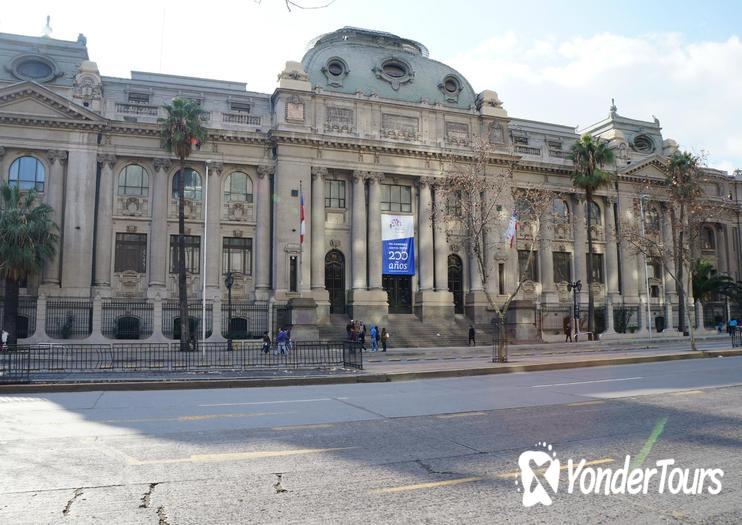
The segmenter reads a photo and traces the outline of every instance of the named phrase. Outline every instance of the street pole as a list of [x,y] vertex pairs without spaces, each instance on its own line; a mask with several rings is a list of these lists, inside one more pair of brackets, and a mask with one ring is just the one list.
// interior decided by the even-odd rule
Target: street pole
[[580,313],[579,306],[579,293],[581,290],[582,285],[581,280],[578,280],[574,282],[568,282],[567,287],[569,291],[573,292],[573,324],[575,332],[575,342],[578,342],[579,330]]
[[233,351],[232,328],[231,324],[232,320],[232,296],[231,291],[234,281],[233,273],[230,271],[228,271],[225,280],[225,285],[228,291],[228,317],[227,340],[227,351]]
[[207,271],[206,264],[207,252],[206,247],[208,231],[208,199],[209,177],[209,168],[210,160],[205,160],[205,184],[204,207],[204,224],[203,228],[204,232],[202,246],[203,257],[202,264],[202,317],[201,321],[202,327],[202,354],[205,355],[206,329],[206,279]]
[[[649,333],[649,339],[652,340],[651,315],[650,292],[648,277],[648,271],[646,257],[646,253],[642,252],[643,258],[645,278],[647,308],[647,326]],[[645,231],[643,201],[648,196],[643,194],[640,196],[641,234],[643,239],[646,236]]]

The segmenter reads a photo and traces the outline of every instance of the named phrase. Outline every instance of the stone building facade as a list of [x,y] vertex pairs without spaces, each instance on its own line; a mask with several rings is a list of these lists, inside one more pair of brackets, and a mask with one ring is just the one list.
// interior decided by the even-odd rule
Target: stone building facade
[[[84,36],[75,41],[0,34],[0,176],[11,183],[39,189],[44,201],[54,208],[62,240],[59,252],[40,276],[22,284],[22,336],[33,343],[70,337],[91,342],[123,337],[162,341],[177,334],[177,286],[172,246],[178,229],[174,179],[182,166],[161,149],[157,119],[163,116],[162,105],[178,95],[200,102],[209,139],[185,164],[188,287],[199,331],[205,322],[209,340],[223,340],[228,324],[225,272],[233,271],[231,330],[242,337],[254,337],[280,322],[306,326],[306,337],[333,336],[351,317],[392,326],[401,319],[455,331],[470,320],[485,325],[490,320],[474,261],[429,220],[445,158],[470,153],[472,140],[481,136],[505,155],[515,152],[521,158],[515,182],[544,184],[564,196],[554,206],[567,220],[539,243],[533,278],[520,292],[515,310],[525,338],[559,339],[562,318],[572,305],[566,282],[579,279],[587,283],[585,202],[571,187],[568,151],[580,134],[572,127],[509,117],[495,91],[476,92],[454,68],[431,59],[424,45],[391,34],[345,27],[316,39],[300,62],[288,61],[273,94],[251,92],[241,83],[133,71],[130,78],[104,77],[89,57]],[[652,317],[662,317],[668,334],[677,329],[677,295],[673,280],[651,263],[645,279],[643,261],[617,240],[616,226],[621,214],[630,212],[646,178],[661,178],[676,142],[663,138],[659,122],[625,118],[612,106],[607,118],[581,131],[609,140],[617,158],[615,185],[599,190],[592,213],[596,255],[594,276],[601,330],[607,333],[646,331],[649,323],[642,305],[651,304]],[[703,254],[721,272],[740,279],[739,205],[742,177],[708,169],[709,200],[721,199],[733,209],[726,220],[706,225],[701,239]],[[381,213],[414,216],[416,275],[410,276],[381,275]],[[514,288],[522,237],[514,249],[493,263],[504,265],[503,282],[489,281],[495,295],[508,294]],[[303,195],[306,220],[305,238],[300,242],[299,207]],[[648,203],[648,218],[662,220],[662,203]],[[664,220],[663,236],[672,243],[670,227]],[[200,304],[204,293],[208,304],[205,319]]]

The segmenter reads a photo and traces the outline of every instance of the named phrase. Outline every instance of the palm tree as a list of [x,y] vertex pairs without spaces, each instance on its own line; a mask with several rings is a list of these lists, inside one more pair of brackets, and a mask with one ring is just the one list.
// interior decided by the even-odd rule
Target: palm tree
[[614,159],[613,152],[607,147],[607,143],[588,134],[584,134],[572,147],[569,157],[574,162],[574,170],[571,177],[573,185],[585,191],[587,206],[586,214],[587,218],[588,257],[587,264],[588,290],[588,332],[595,338],[594,313],[594,296],[592,287],[593,271],[593,261],[592,216],[593,197],[594,192],[611,181],[611,177],[609,173],[601,169],[604,165],[613,163]]
[[199,148],[206,138],[206,131],[201,122],[203,111],[197,102],[190,99],[174,98],[171,103],[163,106],[167,116],[159,120],[162,147],[168,152],[177,156],[180,161],[180,169],[178,173],[178,264],[178,282],[180,325],[180,351],[188,351],[190,344],[190,320],[188,314],[187,288],[185,260],[185,213],[184,209],[185,189],[185,161],[191,154],[194,147]]
[[703,303],[714,300],[720,295],[731,297],[735,296],[738,286],[731,277],[717,273],[714,269],[712,264],[706,261],[698,260],[695,265],[692,272],[693,278],[692,285],[693,297],[700,300]]
[[3,316],[3,329],[9,333],[8,344],[13,345],[17,344],[17,331],[16,326],[19,297],[19,284],[21,280],[41,273],[45,261],[50,259],[55,255],[58,238],[58,227],[52,220],[53,212],[51,207],[37,202],[38,193],[34,190],[23,192],[16,186],[10,186],[4,183],[0,188],[0,275],[5,279],[5,306]]

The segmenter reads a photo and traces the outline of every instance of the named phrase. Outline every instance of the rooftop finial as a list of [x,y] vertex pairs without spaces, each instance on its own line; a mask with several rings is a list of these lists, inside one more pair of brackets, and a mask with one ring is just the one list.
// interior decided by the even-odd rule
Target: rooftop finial
[[612,98],[611,101],[610,112],[611,116],[615,116],[617,112],[617,107],[616,107],[614,98]]
[[51,26],[50,25],[50,15],[47,15],[46,20],[46,24],[43,30],[43,36],[47,38],[51,36],[52,30]]

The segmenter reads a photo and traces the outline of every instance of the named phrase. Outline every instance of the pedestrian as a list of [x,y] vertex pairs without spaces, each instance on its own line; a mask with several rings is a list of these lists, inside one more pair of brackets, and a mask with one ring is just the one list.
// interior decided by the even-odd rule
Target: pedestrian
[[352,318],[349,323],[346,326],[347,341],[348,340],[352,340],[352,335],[354,324]]
[[366,333],[366,329],[365,325],[361,322],[360,325],[359,340],[361,344],[362,349],[366,351],[365,343]]
[[565,342],[572,342],[572,317],[568,316],[563,319],[563,329],[565,336]]
[[274,355],[277,355],[279,353],[283,355],[287,354],[287,350],[286,346],[287,340],[287,333],[282,326],[279,331],[276,339],[278,344],[278,348],[277,351],[274,351]]
[[8,341],[9,334],[10,333],[3,329],[2,331],[0,351],[1,350],[3,351],[8,350],[7,340]]
[[390,335],[386,328],[384,328],[386,327],[382,328],[381,337],[382,348],[382,352],[386,352],[387,351],[387,347],[388,341]]
[[476,334],[475,329],[471,324],[468,332],[468,336],[469,346],[476,346],[476,342],[475,337]]
[[271,344],[271,339],[269,335],[268,331],[264,331],[262,339],[263,344],[262,345],[262,349],[263,353],[267,354],[270,350]]
[[372,325],[370,330],[369,333],[371,340],[371,351],[373,352],[377,352],[378,348],[378,333],[376,325]]

